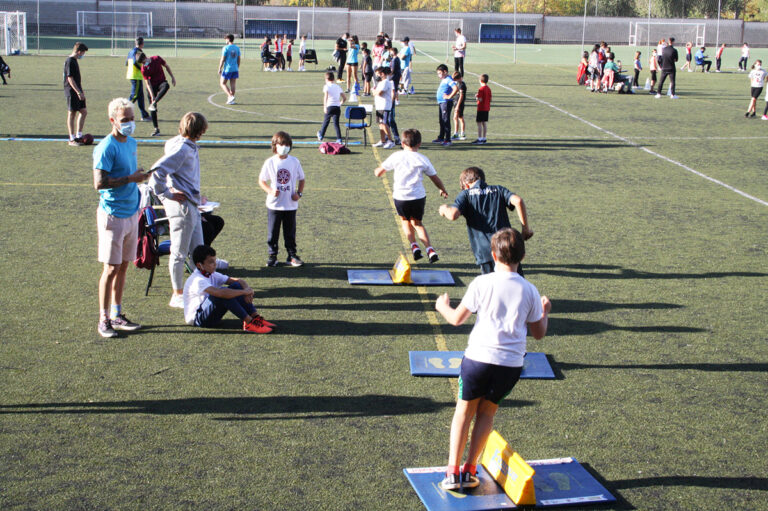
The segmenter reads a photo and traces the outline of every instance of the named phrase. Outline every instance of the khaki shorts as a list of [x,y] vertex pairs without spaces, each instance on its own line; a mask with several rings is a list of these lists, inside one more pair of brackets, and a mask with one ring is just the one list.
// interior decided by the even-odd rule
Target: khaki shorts
[[138,211],[129,218],[120,218],[110,215],[100,207],[97,210],[98,242],[98,261],[112,265],[118,265],[126,261],[133,261],[136,257],[138,234],[138,223],[139,215]]

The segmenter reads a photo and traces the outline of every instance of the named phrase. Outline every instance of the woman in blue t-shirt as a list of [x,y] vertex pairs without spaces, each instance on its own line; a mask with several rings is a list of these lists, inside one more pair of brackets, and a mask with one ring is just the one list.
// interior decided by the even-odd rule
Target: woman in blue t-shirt
[[347,75],[347,87],[346,91],[348,94],[353,86],[351,81],[354,80],[355,92],[359,86],[357,74],[358,66],[358,57],[360,50],[359,40],[357,35],[353,35],[348,39],[349,49],[347,53],[346,69]]

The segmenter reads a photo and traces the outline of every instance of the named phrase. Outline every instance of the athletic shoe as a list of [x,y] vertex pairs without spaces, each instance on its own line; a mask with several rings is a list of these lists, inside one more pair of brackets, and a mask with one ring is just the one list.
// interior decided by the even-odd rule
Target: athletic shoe
[[344,83],[344,80],[339,79],[335,82],[338,83]]
[[449,140],[447,140],[442,143],[442,144],[444,147],[448,147],[452,145],[451,141]]
[[480,145],[484,142],[482,140],[478,139],[475,140],[470,143],[476,145]]
[[417,248],[412,249],[412,253],[414,261],[420,260],[423,256],[422,252],[420,248],[416,247]]
[[440,138],[439,138],[432,140],[432,143],[439,144],[443,144],[444,140]]
[[97,328],[98,332],[102,337],[109,338],[113,338],[118,336],[118,334],[113,328],[109,319],[104,319],[99,322]]
[[457,474],[446,474],[445,478],[440,482],[441,489],[446,490],[457,490],[461,488],[461,477]]
[[343,140],[341,139],[336,139],[335,143],[339,144],[343,144]]
[[386,144],[384,142],[380,141],[371,145],[373,146],[371,147],[382,147]]
[[675,95],[670,95],[670,97],[669,95],[670,99],[679,99],[679,96]]
[[480,144],[482,145],[487,143],[487,139],[483,138],[482,140],[481,138]]
[[318,131],[316,135],[317,135],[317,137],[318,141],[322,142],[323,138],[323,137],[320,133],[320,131]]
[[81,146],[85,144],[81,141],[82,140],[75,138],[77,139],[69,140],[68,145],[71,146]]
[[466,140],[466,137],[464,133],[460,133],[458,139],[462,141]]
[[134,331],[140,329],[142,325],[132,322],[126,318],[125,314],[121,314],[109,320],[114,331],[115,330]]
[[459,138],[459,134],[457,133],[453,133],[451,137],[451,139],[457,139]]
[[304,262],[300,259],[298,255],[292,255],[294,256],[289,256],[286,261],[288,265],[295,267],[299,267],[304,265]]
[[160,130],[157,128],[152,132],[151,136],[160,136]]
[[235,102],[235,97],[233,96],[231,97],[230,97],[226,103],[226,104],[231,105],[237,104]]
[[395,147],[395,146],[394,142],[390,141],[388,141],[381,147],[384,149],[391,149]]
[[269,255],[266,265],[269,267],[277,267],[279,264],[276,255]]
[[228,261],[223,259],[217,258],[216,261],[216,270],[224,270],[229,268],[229,264]]
[[155,102],[152,102],[147,109],[149,112],[153,112],[157,110]]
[[400,104],[399,100],[396,99],[394,102],[395,107],[396,106],[399,106]]
[[655,96],[656,99],[658,99],[662,97],[660,93],[657,93]]
[[476,488],[480,483],[478,477],[467,472],[462,472],[460,476],[460,482],[462,488]]
[[432,263],[434,263],[438,261],[439,259],[438,254],[433,250],[429,250],[428,253],[429,262]]
[[399,138],[395,138],[394,140],[394,144],[397,146],[400,146],[401,144],[401,140]]
[[183,309],[184,307],[183,295],[178,295],[180,294],[173,293],[171,298],[169,302],[169,306],[173,308],[178,308]]
[[150,116],[146,116],[148,117],[142,117],[141,120],[143,122],[151,122],[151,120],[152,120]]
[[744,118],[748,118],[750,116],[750,112],[746,112],[744,116],[746,117]]
[[761,120],[765,120],[768,121],[768,115],[763,115],[761,118]]
[[243,330],[247,332],[265,334],[272,332],[272,328],[266,326],[259,318],[255,318],[250,322],[243,322]]
[[253,318],[261,321],[263,325],[274,329],[277,325],[264,319],[263,317],[257,314],[256,313],[253,317]]
[[756,115],[756,111],[753,111],[750,116],[752,118],[754,118]]
[[409,93],[410,94],[415,94],[415,90],[413,86],[411,86]]

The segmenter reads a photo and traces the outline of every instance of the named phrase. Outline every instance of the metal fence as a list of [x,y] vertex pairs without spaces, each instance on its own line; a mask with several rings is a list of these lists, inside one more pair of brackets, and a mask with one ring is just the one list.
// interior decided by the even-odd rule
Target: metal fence
[[[96,0],[0,0],[0,11],[23,11],[27,13],[28,52],[67,53],[77,37],[89,37],[88,46],[105,49],[116,55],[133,46],[133,40],[136,35],[153,36],[153,47],[172,47],[178,55],[180,50],[197,46],[206,41],[218,45],[225,34],[232,33],[242,37],[246,20],[295,20],[297,32],[307,34],[310,41],[336,38],[345,31],[370,41],[380,30],[400,37],[406,29],[412,39],[444,41],[453,38],[452,27],[461,26],[469,41],[479,41],[481,25],[502,24],[532,27],[532,42],[536,44],[584,44],[602,40],[614,45],[628,45],[634,29],[636,46],[652,45],[659,34],[676,36],[680,40],[695,40],[697,30],[702,31],[703,42],[708,45],[720,43],[739,45],[746,41],[752,46],[768,47],[768,23],[747,21],[745,11],[740,11],[741,19],[725,19],[740,12],[724,11],[712,18],[678,17],[661,17],[676,10],[660,0],[650,0],[644,12],[636,5],[623,10],[633,12],[635,16],[609,16],[617,11],[616,1],[586,0],[579,16],[551,15],[553,3],[515,1],[511,3],[488,0],[477,2],[441,1],[434,5],[421,1],[414,7],[405,0],[344,0],[345,7],[320,7],[313,2],[304,6],[253,5],[254,0],[242,0],[237,2]],[[720,10],[722,0],[702,0],[705,7],[689,2],[687,9],[683,1],[680,15]],[[252,37],[244,42],[244,51],[256,50],[259,41]],[[419,18],[422,23],[406,22],[409,18]],[[433,11],[418,10],[432,5]]]

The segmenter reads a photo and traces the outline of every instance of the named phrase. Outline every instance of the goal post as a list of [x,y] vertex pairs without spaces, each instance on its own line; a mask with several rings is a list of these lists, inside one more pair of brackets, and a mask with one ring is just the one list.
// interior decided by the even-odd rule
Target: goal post
[[696,47],[700,47],[705,45],[706,30],[706,23],[679,22],[643,21],[631,21],[629,28],[629,37],[628,42],[629,46],[643,46],[647,44],[652,47],[661,39],[667,40],[670,37],[674,37],[678,43],[684,44],[689,41]]
[[3,32],[0,38],[2,46],[0,48],[0,54],[8,55],[28,53],[27,52],[26,12],[17,11],[15,12],[0,12],[0,22]]
[[393,40],[397,41],[407,36],[411,41],[436,41],[441,42],[453,40],[454,36],[454,30],[459,27],[464,32],[463,19],[443,17],[439,18],[415,17],[395,17],[393,21]]
[[346,32],[352,35],[356,35],[361,39],[373,39],[382,29],[382,14],[378,11],[357,11],[345,9],[300,9],[297,16],[298,20],[298,34],[307,36],[309,40],[322,39],[335,39]]
[[76,11],[77,36],[95,36],[112,35],[116,37],[124,37],[133,38],[141,36],[149,38],[153,37],[153,13],[149,12],[127,11],[122,12],[110,11]]

